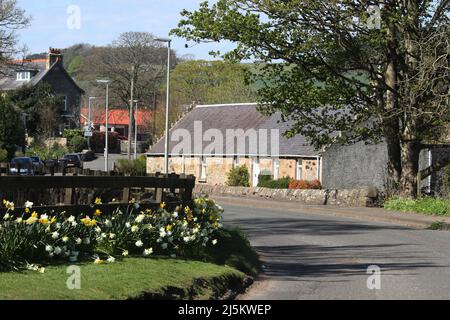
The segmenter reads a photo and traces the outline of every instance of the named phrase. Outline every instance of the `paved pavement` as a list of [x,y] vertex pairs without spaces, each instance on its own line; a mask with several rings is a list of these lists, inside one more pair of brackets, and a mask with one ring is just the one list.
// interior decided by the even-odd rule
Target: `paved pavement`
[[[219,198],[218,201],[226,208],[225,224],[239,226],[246,232],[252,244],[260,254],[265,267],[260,280],[241,299],[284,299],[288,300],[303,299],[450,299],[450,232],[424,230],[393,224],[365,221],[339,216],[340,208],[323,208],[323,212],[318,208],[300,207],[294,203],[280,203],[262,200],[232,199]],[[368,276],[367,268],[372,265],[381,267],[381,290],[368,290],[367,285]],[[336,215],[331,215],[327,209],[335,211]]]
[[[84,162],[84,169],[99,170],[101,171],[105,169],[105,159],[103,155],[96,155],[99,157],[95,160],[90,162]],[[114,167],[114,163],[115,163],[120,159],[128,159],[128,155],[116,154],[112,154],[110,155],[109,156],[109,168],[111,171]],[[132,158],[134,158],[134,155],[132,155]]]

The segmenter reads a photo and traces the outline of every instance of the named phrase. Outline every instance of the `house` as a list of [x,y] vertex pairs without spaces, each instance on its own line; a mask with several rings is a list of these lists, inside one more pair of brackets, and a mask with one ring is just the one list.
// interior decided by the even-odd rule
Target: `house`
[[[250,173],[252,186],[257,186],[260,174],[270,174],[276,179],[287,176],[299,180],[320,180],[325,189],[348,189],[373,187],[385,192],[387,188],[387,172],[388,157],[386,144],[368,145],[363,142],[348,146],[333,145],[318,151],[311,146],[301,134],[288,139],[283,136],[290,124],[282,122],[280,113],[269,116],[262,115],[257,109],[257,104],[232,104],[230,105],[211,105],[197,106],[172,127],[170,132],[169,157],[169,172],[192,174],[196,176],[199,182],[214,185],[226,185],[228,172],[235,166],[247,165]],[[164,171],[165,140],[163,139],[152,147],[147,155],[147,172],[152,173]],[[424,169],[450,154],[448,147],[429,147],[431,148],[422,150],[419,163],[420,170]],[[425,191],[432,193],[439,193],[444,185],[442,171],[422,181],[422,186]]]
[[[128,107],[123,109],[110,109],[108,113],[108,126],[110,131],[115,132],[124,137],[128,137],[130,116]],[[152,117],[152,113],[144,108],[138,111],[135,115],[137,121],[138,131],[138,141],[146,141],[150,130],[151,121]],[[106,125],[106,111],[104,107],[96,107],[91,109],[91,121],[95,129],[104,132]],[[80,121],[82,125],[87,125],[89,121],[89,112],[88,108],[82,108],[81,113]]]
[[46,58],[33,60],[21,60],[15,61],[5,70],[0,78],[0,91],[7,91],[16,90],[26,85],[36,86],[41,83],[46,83],[50,85],[54,91],[56,95],[63,97],[64,101],[62,106],[64,122],[60,126],[59,131],[62,132],[64,128],[74,128],[79,127],[80,112],[82,97],[85,92],[80,88],[72,77],[68,73],[65,69],[63,63],[63,56],[60,49],[50,48]]
[[[314,148],[307,144],[305,138],[299,135],[290,139],[284,138],[283,134],[288,128],[286,123],[279,123],[281,119],[279,114],[268,117],[258,112],[256,104],[230,104],[226,105],[201,105],[196,107],[171,128],[171,133],[169,172],[192,174],[198,178],[198,182],[216,185],[226,184],[228,172],[235,166],[247,166],[251,175],[251,184],[257,187],[260,174],[270,174],[276,179],[287,176],[300,180],[321,180],[322,172],[322,157]],[[165,142],[163,138],[148,152],[148,172],[162,172],[164,167]]]

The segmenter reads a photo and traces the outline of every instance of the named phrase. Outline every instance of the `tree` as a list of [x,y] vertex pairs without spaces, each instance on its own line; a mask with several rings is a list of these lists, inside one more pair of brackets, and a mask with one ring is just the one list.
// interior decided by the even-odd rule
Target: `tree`
[[[100,74],[113,80],[111,87],[111,92],[123,103],[129,105],[130,111],[129,141],[132,141],[133,119],[133,112],[132,98],[142,101],[152,101],[154,92],[158,92],[165,77],[165,71],[167,63],[167,49],[163,48],[161,43],[157,42],[152,34],[144,32],[127,32],[120,35],[118,39],[109,46],[105,48],[97,48],[96,54],[91,60],[89,66],[95,66]],[[172,53],[173,57],[172,62],[176,65],[176,58],[175,53]],[[132,83],[134,84],[133,96],[131,91]],[[130,143],[128,152],[130,156]]]
[[29,23],[29,19],[26,15],[24,10],[20,9],[17,5],[17,0],[0,0],[0,65],[8,64],[17,55],[24,52],[24,49],[20,49],[17,47],[18,41],[16,31],[25,28]]
[[53,136],[56,129],[61,122],[62,111],[63,102],[61,97],[56,96],[52,88],[49,84],[44,83],[34,86],[24,86],[10,93],[10,97],[12,104],[26,116],[26,127],[28,135],[40,140]]
[[25,143],[25,139],[23,127],[23,120],[20,115],[20,112],[14,108],[10,100],[6,97],[1,96],[0,99],[0,114],[2,115],[0,118],[0,150],[2,149],[7,150],[9,158],[12,158],[18,147],[23,147]]
[[191,60],[178,64],[171,74],[171,91],[173,94],[173,99],[179,103],[186,105],[200,103],[206,104],[251,102],[255,100],[255,95],[250,85],[245,85],[245,76],[250,66],[240,64],[221,61]]
[[196,12],[183,11],[179,27],[171,32],[194,42],[228,40],[237,44],[236,49],[224,54],[225,58],[236,60],[255,59],[262,62],[257,72],[249,76],[251,82],[263,84],[258,93],[261,111],[268,113],[282,111],[285,120],[291,120],[295,123],[286,135],[303,134],[317,147],[335,143],[351,144],[360,141],[372,143],[384,140],[388,146],[390,178],[404,196],[415,196],[419,154],[425,141],[439,141],[442,129],[450,120],[449,93],[449,58],[450,46],[449,11],[450,1],[412,0],[362,1],[354,0],[310,1],[290,0],[286,1],[266,0],[219,0],[213,6],[204,1]]

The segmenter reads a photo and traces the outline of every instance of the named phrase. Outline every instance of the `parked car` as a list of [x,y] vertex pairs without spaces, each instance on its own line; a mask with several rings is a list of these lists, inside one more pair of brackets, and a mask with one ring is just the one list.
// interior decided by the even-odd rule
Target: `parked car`
[[33,164],[33,162],[31,158],[27,157],[19,157],[12,159],[10,167],[10,173],[14,175],[34,175]]
[[38,175],[42,175],[45,174],[44,168],[45,166],[43,162],[40,158],[41,157],[33,156],[29,158],[33,161],[32,162],[33,166],[34,174]]
[[83,163],[80,155],[78,154],[68,154],[63,157],[63,158],[59,160],[59,165],[63,167],[79,168],[82,169],[83,167]]
[[83,153],[82,152],[81,158],[83,162],[88,162],[93,161],[98,158],[97,157],[95,153],[95,152],[92,151],[90,150]]

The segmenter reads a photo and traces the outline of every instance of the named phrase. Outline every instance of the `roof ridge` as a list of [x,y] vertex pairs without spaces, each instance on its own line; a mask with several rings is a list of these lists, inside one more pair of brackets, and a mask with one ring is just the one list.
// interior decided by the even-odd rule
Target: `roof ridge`
[[218,107],[235,106],[254,106],[258,104],[259,103],[256,102],[252,103],[240,103],[222,104],[214,104],[198,105],[194,108],[203,108]]

